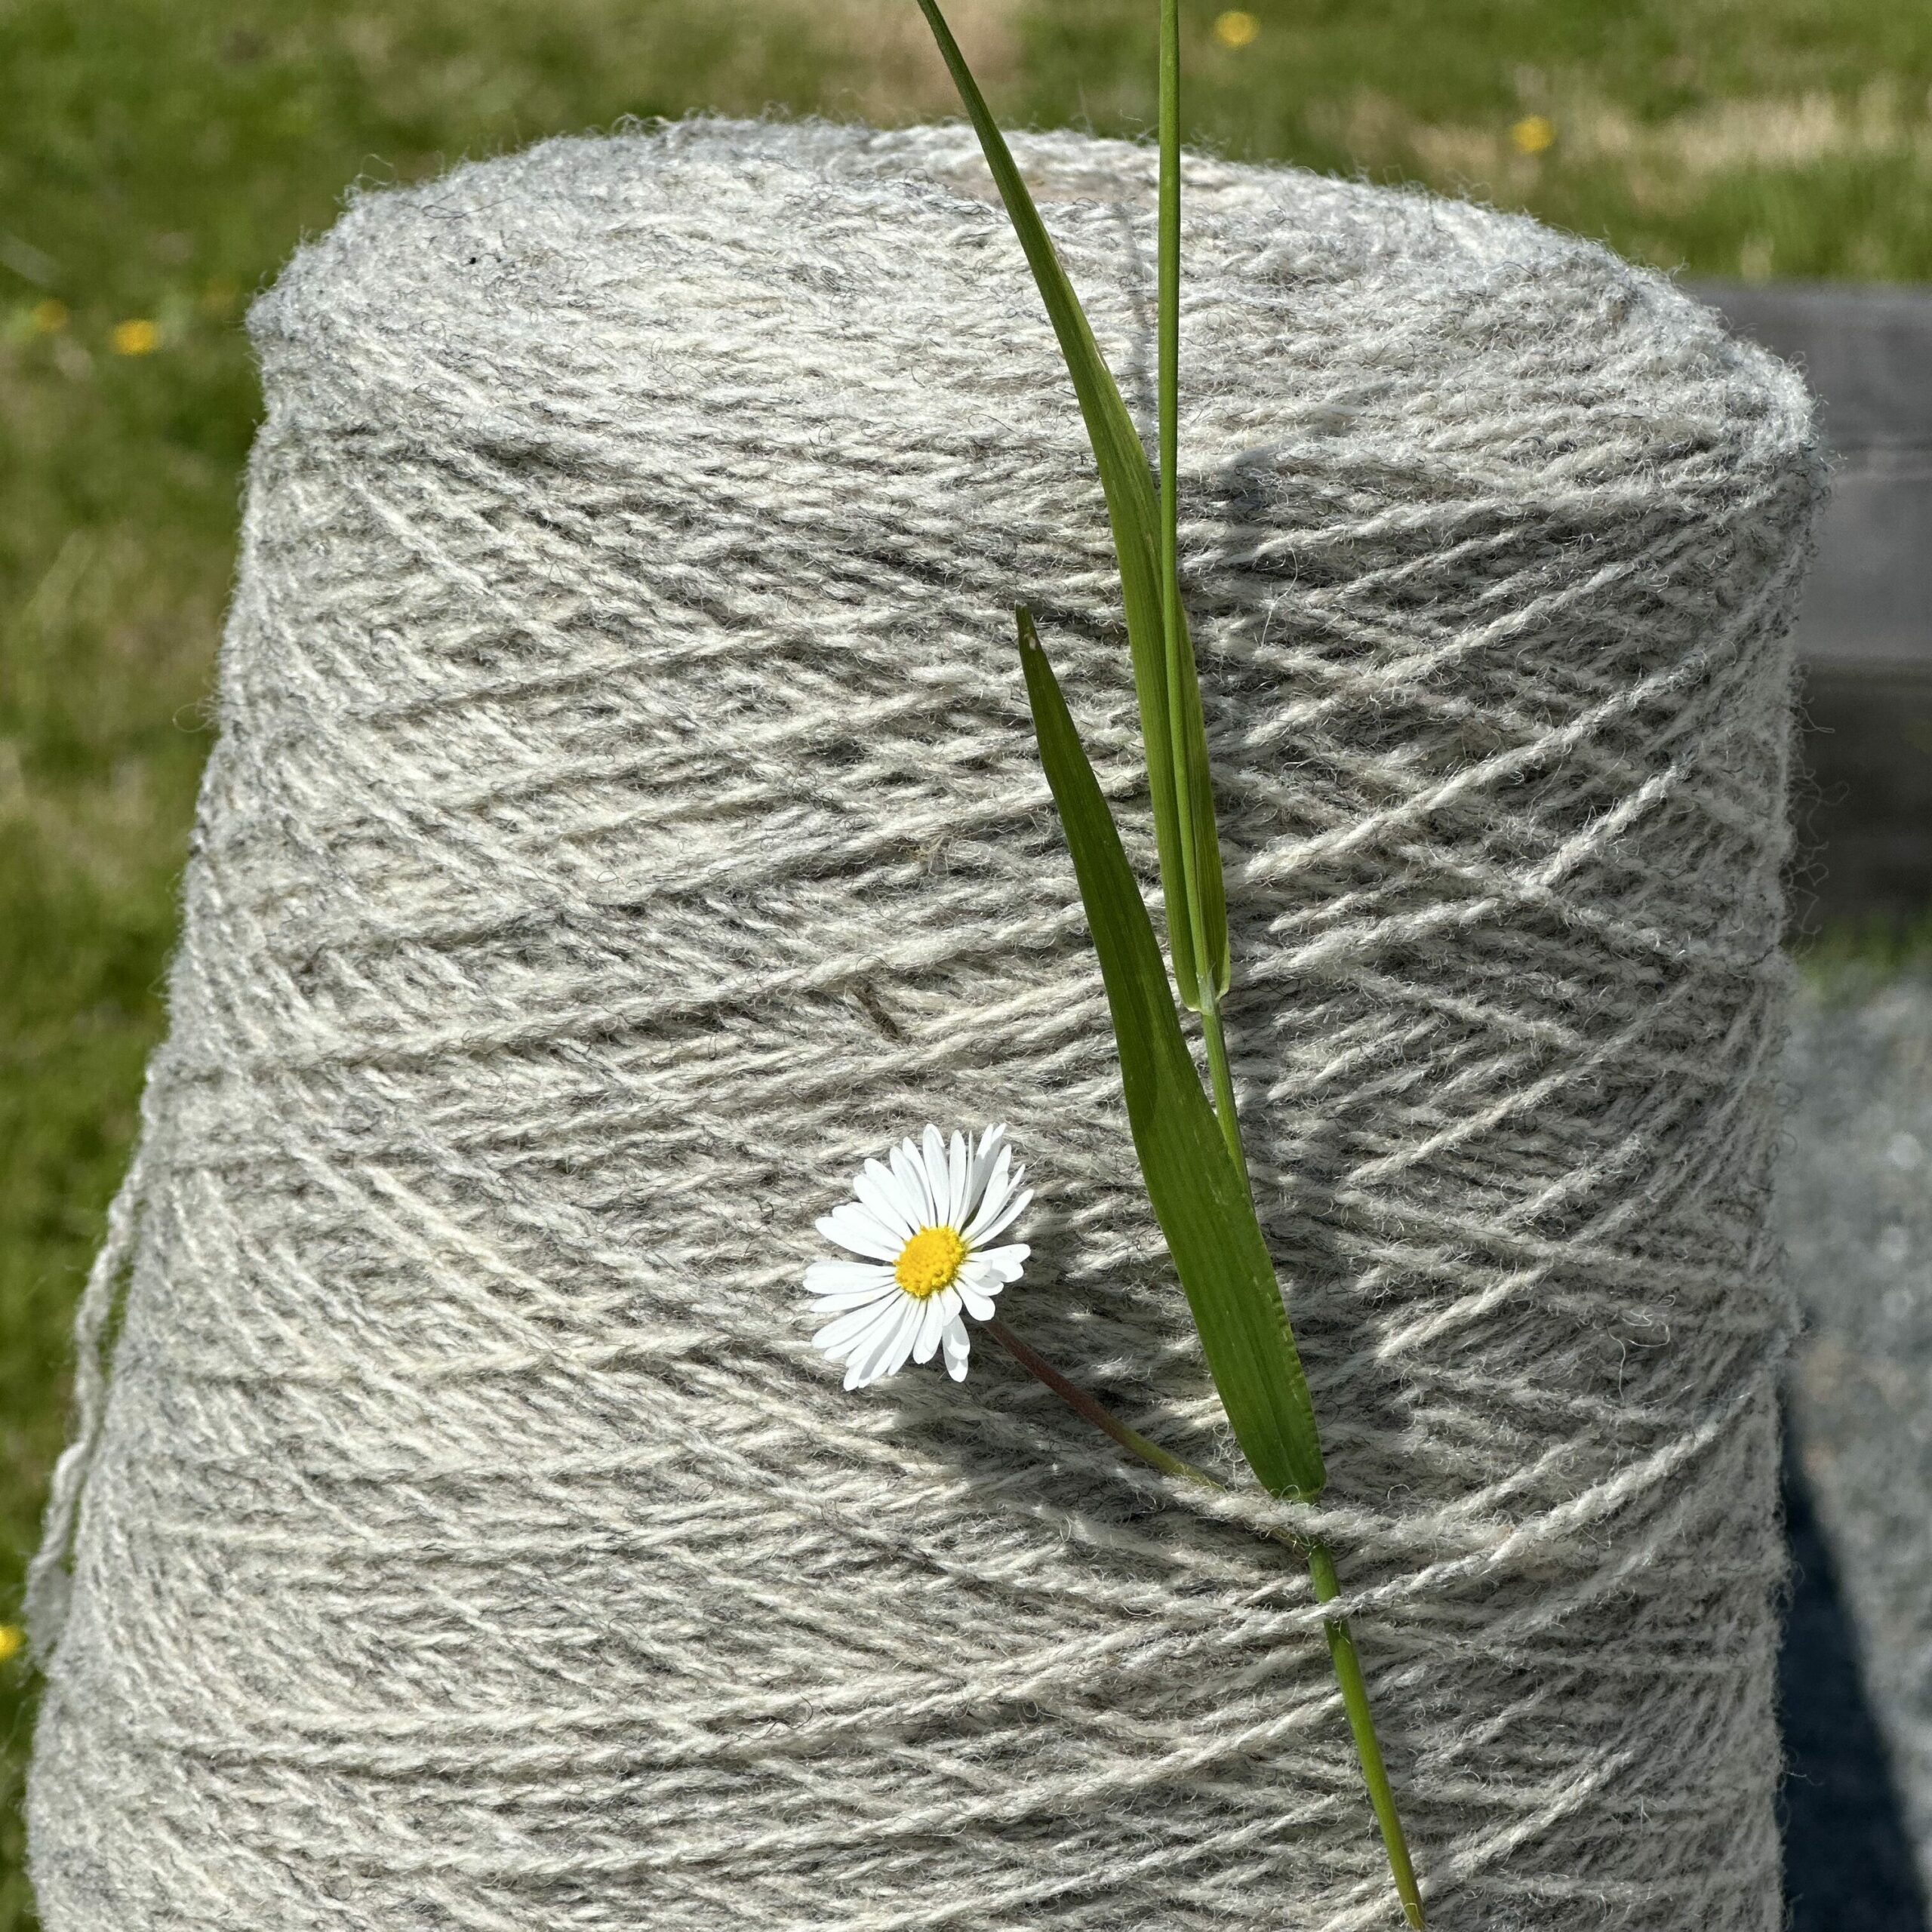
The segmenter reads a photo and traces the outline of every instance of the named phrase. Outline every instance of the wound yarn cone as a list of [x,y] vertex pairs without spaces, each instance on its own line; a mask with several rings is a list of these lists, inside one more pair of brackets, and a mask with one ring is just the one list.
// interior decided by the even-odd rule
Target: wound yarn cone
[[[55,1480],[32,1613],[48,1675],[31,1777],[32,1867],[48,1932],[721,1932],[746,1925],[869,1932],[1393,1927],[1398,1915],[1301,1567],[1253,1526],[1316,1527],[1336,1553],[1398,1796],[1438,1932],[1776,1932],[1777,1359],[1790,1326],[1767,1229],[1792,674],[1788,632],[1823,471],[1800,382],[1663,279],[1519,217],[1297,172],[1190,159],[1183,323],[1183,558],[1226,838],[1235,991],[1227,1018],[1258,1198],[1305,1355],[1333,1480],[1318,1508],[1277,1509],[1239,1468],[1138,1183],[1096,966],[1028,724],[1009,607],[1030,601],[1144,877],[1153,873],[1131,681],[1100,494],[1060,356],[969,131],[702,121],[545,146],[352,203],[252,311],[266,395],[170,998],[134,1161],[81,1309],[76,1432]],[[1008,1318],[1131,1424],[1243,1488],[1217,1510],[1128,1463],[981,1339],[962,1387],[928,1368],[852,1396],[812,1347],[798,1281],[853,1171],[923,1124],[1005,1122],[1040,1191]],[[1152,417],[1154,153],[1058,134],[1015,143],[1132,408]]]

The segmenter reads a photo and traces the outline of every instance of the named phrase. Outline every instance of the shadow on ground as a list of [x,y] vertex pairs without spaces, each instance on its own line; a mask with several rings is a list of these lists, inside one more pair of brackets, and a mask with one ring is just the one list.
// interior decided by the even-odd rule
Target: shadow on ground
[[1792,1595],[1780,1669],[1779,1694],[1788,1767],[1783,1793],[1786,1883],[1791,1932],[1929,1932],[1927,1915],[1884,1745],[1868,1702],[1848,1614],[1801,1475],[1787,1451],[1783,1487],[1793,1566]]

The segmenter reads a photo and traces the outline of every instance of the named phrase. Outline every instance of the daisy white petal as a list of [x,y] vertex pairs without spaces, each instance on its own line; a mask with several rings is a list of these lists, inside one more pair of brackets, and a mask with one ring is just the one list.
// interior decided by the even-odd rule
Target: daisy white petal
[[879,1289],[894,1284],[894,1269],[881,1263],[821,1259],[808,1266],[802,1283],[807,1294],[820,1295],[842,1293],[860,1289]]
[[995,1299],[1009,1283],[992,1269],[980,1269],[974,1260],[969,1260],[959,1272],[957,1285],[963,1290],[968,1289],[987,1300]]
[[1023,1271],[1023,1263],[1030,1254],[1030,1247],[1023,1244],[993,1248],[975,1248],[963,1273],[983,1269],[994,1276],[1002,1285],[1019,1280]]
[[992,1220],[977,1231],[971,1243],[976,1247],[1004,1232],[1029,1206],[1034,1197],[1032,1190],[1023,1189],[1014,1194]]
[[1002,1125],[989,1127],[982,1134],[970,1169],[968,1196],[962,1211],[972,1213],[982,1198],[998,1153],[1005,1142],[1006,1128]]
[[866,1302],[853,1303],[832,1312],[814,1336],[814,1343],[838,1360],[859,1352],[897,1316],[902,1298],[897,1292],[883,1292]]
[[815,1316],[830,1318],[865,1306],[881,1303],[898,1295],[896,1284],[889,1282],[883,1287],[852,1290],[815,1297],[811,1303],[811,1312]]
[[879,1161],[869,1160],[861,1174],[854,1180],[854,1192],[860,1200],[888,1229],[903,1241],[920,1224],[915,1203],[908,1201],[896,1177]]
[[1023,1171],[1009,1177],[1004,1171],[997,1174],[977,1213],[961,1233],[970,1244],[986,1240],[1004,1229],[1031,1199],[1031,1192],[1018,1188],[1017,1183],[1023,1176]]
[[963,1381],[966,1377],[971,1349],[968,1334],[963,1321],[956,1318],[948,1323],[943,1333],[942,1341],[947,1373],[954,1381]]
[[869,1212],[855,1202],[846,1202],[818,1221],[817,1226],[822,1236],[854,1254],[888,1264],[894,1262],[903,1244],[903,1238],[893,1237]]
[[945,1141],[937,1126],[928,1122],[922,1137],[921,1152],[928,1192],[934,1207],[933,1222],[938,1225],[955,1225],[950,1208],[950,1177]]
[[866,1362],[866,1380],[881,1382],[888,1376],[896,1376],[912,1358],[912,1346],[920,1336],[920,1316],[924,1311],[907,1304],[898,1311],[898,1318],[887,1337],[883,1337]]
[[1001,1143],[995,1151],[983,1184],[977,1212],[983,1212],[1003,1202],[1011,1189],[1012,1150],[1009,1144]]
[[835,1333],[838,1325],[820,1334],[833,1333],[833,1339],[820,1345],[830,1360],[849,1365],[862,1360],[869,1350],[895,1330],[899,1313],[896,1305],[888,1302],[855,1313],[855,1318],[841,1318],[848,1321],[862,1315],[863,1325],[847,1327],[843,1334]]
[[848,1381],[855,1372],[859,1379],[855,1386],[863,1386],[895,1374],[903,1367],[910,1355],[918,1325],[919,1310],[908,1304],[897,1309],[887,1327],[875,1343],[869,1339],[866,1349],[848,1360]]
[[984,1137],[977,1145],[968,1141],[964,1186],[959,1208],[962,1217],[970,1216],[977,1205],[990,1165],[990,1159],[984,1155]]
[[926,1183],[924,1166],[914,1143],[909,1139],[902,1141],[891,1152],[891,1168],[909,1201],[919,1204],[915,1220],[917,1226],[932,1226],[937,1221]]
[[971,1158],[964,1135],[955,1131],[952,1136],[949,1150],[947,1203],[945,1218],[947,1224],[957,1228],[963,1226],[966,1203],[966,1191],[971,1170]]
[[980,1321],[991,1320],[996,1312],[992,1297],[997,1291],[997,1284],[990,1291],[962,1274],[957,1284],[961,1304],[966,1312]]
[[944,1296],[931,1297],[921,1307],[919,1322],[913,1348],[913,1360],[922,1364],[931,1361],[937,1349],[947,1316]]
[[900,1297],[881,1297],[840,1314],[814,1334],[813,1344],[829,1354],[843,1354],[854,1344],[897,1322],[900,1315]]

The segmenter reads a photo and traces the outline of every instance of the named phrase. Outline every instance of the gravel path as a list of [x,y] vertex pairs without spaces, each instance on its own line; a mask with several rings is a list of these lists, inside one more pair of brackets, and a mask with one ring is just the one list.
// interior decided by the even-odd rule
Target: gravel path
[[1845,977],[1804,994],[1789,1056],[1791,1133],[1778,1183],[1784,1239],[1807,1325],[1793,1364],[1793,1417],[1800,1460],[1856,1629],[1868,1698],[1889,1749],[1902,1809],[1926,1888],[1932,1891],[1932,975],[1879,984]]

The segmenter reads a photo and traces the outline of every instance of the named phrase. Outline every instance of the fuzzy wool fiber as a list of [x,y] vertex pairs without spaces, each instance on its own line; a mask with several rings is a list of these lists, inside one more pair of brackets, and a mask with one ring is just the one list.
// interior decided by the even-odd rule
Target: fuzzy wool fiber
[[[33,1615],[48,1675],[31,1780],[32,1866],[49,1932],[721,1932],[744,1926],[884,1932],[1393,1928],[1397,1913],[1301,1567],[1255,1526],[1318,1527],[1336,1550],[1400,1799],[1439,1932],[1777,1932],[1775,1365],[1789,1324],[1769,1233],[1794,600],[1822,474],[1801,384],[1661,279],[1519,218],[1301,173],[1191,162],[1183,339],[1184,561],[1229,852],[1235,1073],[1261,1208],[1306,1355],[1334,1479],[1318,1507],[1275,1506],[1241,1475],[1137,1178],[1097,969],[1029,729],[1008,607],[1030,600],[1145,875],[1152,846],[1102,499],[1058,353],[970,133],[707,122],[564,142],[355,202],[253,311],[266,392],[164,1046],[152,1063],[139,1151],[81,1314],[78,1434],[56,1481]],[[1009,1319],[1137,1427],[1241,1486],[1216,1508],[1138,1469],[982,1339],[964,1387],[918,1369],[856,1395],[811,1349],[798,1278],[861,1159],[924,1123],[1008,1121],[1042,1190]],[[1150,409],[1152,152],[1060,134],[1018,146],[1134,408]]]

